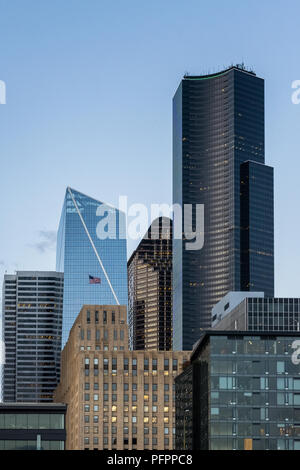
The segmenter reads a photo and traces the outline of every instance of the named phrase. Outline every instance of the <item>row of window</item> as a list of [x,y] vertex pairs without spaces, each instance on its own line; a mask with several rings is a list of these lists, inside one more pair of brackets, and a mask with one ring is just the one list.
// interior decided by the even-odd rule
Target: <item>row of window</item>
[[[103,400],[104,402],[109,401],[110,397],[112,402],[116,402],[117,400],[117,394],[105,394],[104,392],[103,396]],[[136,403],[137,399],[137,394],[131,394],[131,401]],[[84,401],[90,401],[90,394],[85,392],[84,397]],[[125,402],[129,401],[129,394],[124,394],[123,397],[123,401]],[[157,402],[158,400],[158,395],[154,394],[152,396],[152,402]],[[165,393],[164,398],[164,403],[168,403],[169,401],[169,395]],[[99,401],[99,394],[93,394],[93,401]],[[143,397],[144,401],[149,401],[149,395],[145,393]]]
[[[124,339],[124,331],[125,330],[121,329],[118,336],[118,330],[114,328],[113,333],[113,338],[116,342],[119,338],[122,342]],[[100,330],[96,328],[95,333],[95,339],[96,341],[100,341]],[[87,340],[91,340],[91,330],[87,328],[86,334],[86,338]],[[80,336],[81,340],[85,340],[85,330],[82,328],[80,332]],[[108,340],[108,330],[104,328],[103,338],[104,340]]]
[[[92,441],[89,437],[85,437],[84,440],[84,445],[90,445],[91,442],[95,445],[99,445],[99,438],[97,437],[93,437]],[[113,446],[117,445],[118,442],[116,437],[112,437],[111,440],[111,445]],[[103,437],[103,444],[104,446],[109,444],[109,440],[108,437]],[[131,442],[132,445],[137,445],[137,438],[132,437]],[[144,437],[144,445],[149,445],[150,441],[149,438]],[[123,445],[129,445],[129,439],[127,438],[123,438]],[[157,439],[156,437],[152,437],[152,445],[157,445]],[[164,445],[167,446],[169,445],[169,438],[164,438]]]

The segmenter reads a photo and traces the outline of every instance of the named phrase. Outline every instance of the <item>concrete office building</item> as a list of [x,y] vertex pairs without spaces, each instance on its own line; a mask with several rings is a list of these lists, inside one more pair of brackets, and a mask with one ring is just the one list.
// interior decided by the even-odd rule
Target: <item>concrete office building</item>
[[81,310],[71,330],[69,338],[62,353],[62,366],[61,381],[55,393],[55,400],[68,404],[66,421],[67,435],[66,449],[119,449],[159,449],[173,449],[173,442],[175,434],[175,414],[174,377],[182,371],[183,363],[189,360],[190,352],[152,351],[130,351],[128,347],[128,329],[126,321],[126,306],[105,306],[85,305]]

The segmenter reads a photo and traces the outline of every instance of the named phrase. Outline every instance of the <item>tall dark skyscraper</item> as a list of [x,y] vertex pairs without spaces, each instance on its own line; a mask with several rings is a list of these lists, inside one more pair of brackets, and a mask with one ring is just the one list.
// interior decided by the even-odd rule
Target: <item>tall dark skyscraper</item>
[[173,99],[173,204],[194,204],[193,224],[195,225],[195,204],[204,204],[204,247],[200,250],[186,250],[185,240],[173,239],[173,348],[179,350],[189,350],[199,338],[201,329],[210,327],[212,307],[228,292],[244,290],[264,292],[266,296],[274,296],[273,168],[265,165],[264,122],[264,80],[242,66],[233,66],[221,72],[205,76],[184,76]]
[[128,261],[128,278],[129,300],[128,306],[129,338],[130,348],[136,350],[172,350],[172,221],[166,217],[160,217],[153,221],[145,236]]
[[15,275],[4,275],[3,289],[2,338],[5,343],[5,364],[2,370],[2,398],[4,402],[51,402],[53,398],[53,392],[59,382],[60,374],[60,362],[62,327],[63,289],[63,274],[55,272],[27,271],[18,271]]

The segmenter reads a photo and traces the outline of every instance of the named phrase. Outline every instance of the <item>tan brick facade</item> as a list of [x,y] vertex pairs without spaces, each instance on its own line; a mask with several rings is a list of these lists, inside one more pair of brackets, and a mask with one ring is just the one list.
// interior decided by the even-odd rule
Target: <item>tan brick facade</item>
[[182,371],[183,363],[189,360],[190,352],[154,351],[128,351],[128,331],[125,306],[84,306],[72,327],[68,341],[62,353],[61,382],[55,391],[55,401],[68,403],[66,422],[67,434],[66,449],[73,449],[159,449],[173,449],[175,418],[174,385],[174,377]]

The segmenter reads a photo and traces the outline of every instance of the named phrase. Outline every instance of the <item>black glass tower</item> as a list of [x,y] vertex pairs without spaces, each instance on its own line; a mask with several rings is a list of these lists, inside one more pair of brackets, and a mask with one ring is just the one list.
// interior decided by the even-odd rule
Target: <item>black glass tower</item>
[[266,296],[274,296],[274,239],[273,216],[273,169],[265,165],[264,124],[264,80],[242,66],[233,66],[219,73],[205,76],[184,76],[173,99],[173,204],[193,204],[193,224],[195,225],[195,204],[204,204],[204,247],[199,250],[187,250],[185,239],[173,239],[173,347],[177,350],[189,350],[199,338],[201,330],[211,326],[211,309],[227,292],[244,290],[265,292]]

